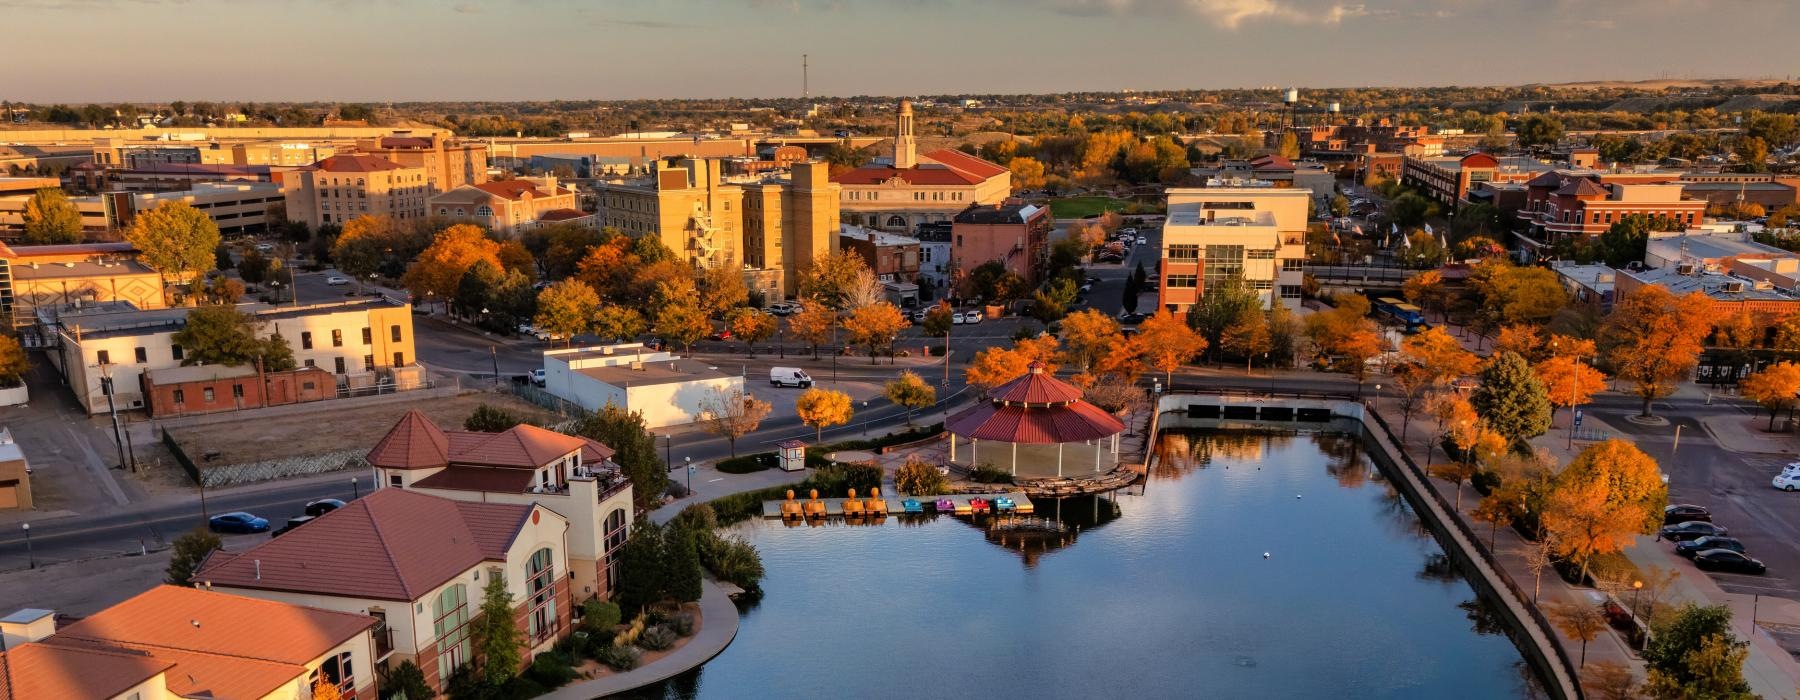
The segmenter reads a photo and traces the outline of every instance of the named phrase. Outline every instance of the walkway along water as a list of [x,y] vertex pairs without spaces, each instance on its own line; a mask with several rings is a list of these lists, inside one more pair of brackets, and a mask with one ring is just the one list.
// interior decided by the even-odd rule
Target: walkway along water
[[1502,604],[1499,609],[1510,621],[1519,649],[1538,671],[1548,691],[1561,700],[1574,700],[1583,697],[1576,668],[1552,631],[1552,625],[1502,569],[1464,522],[1452,516],[1453,508],[1430,484],[1423,469],[1398,447],[1399,442],[1382,418],[1351,397],[1326,395],[1250,396],[1195,393],[1168,394],[1159,398],[1151,431],[1183,425],[1190,416],[1224,416],[1230,419],[1257,420],[1266,414],[1294,425],[1307,425],[1293,419],[1326,415],[1353,420],[1360,424],[1370,456],[1383,462],[1418,513],[1429,524],[1446,551],[1475,576],[1470,582]]
[[703,594],[700,602],[702,625],[689,642],[653,663],[626,672],[611,674],[594,680],[572,683],[540,697],[551,700],[587,700],[634,689],[661,681],[705,664],[724,650],[736,637],[739,626],[739,614],[736,607],[717,583],[707,578],[703,583]]

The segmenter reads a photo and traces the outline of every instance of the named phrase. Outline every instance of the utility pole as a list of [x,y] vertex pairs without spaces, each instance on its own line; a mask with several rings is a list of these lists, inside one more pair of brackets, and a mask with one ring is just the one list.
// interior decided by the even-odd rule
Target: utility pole
[[103,393],[106,397],[114,432],[116,446],[118,450],[120,470],[127,470],[128,457],[113,396],[113,381],[110,375],[109,365],[101,364],[103,374],[101,384]]

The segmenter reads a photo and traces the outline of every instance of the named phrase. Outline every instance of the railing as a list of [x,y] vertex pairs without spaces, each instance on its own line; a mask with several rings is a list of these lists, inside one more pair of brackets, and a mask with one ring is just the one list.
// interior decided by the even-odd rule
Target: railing
[[375,645],[375,661],[378,662],[384,659],[394,651],[393,634],[392,628],[388,627],[385,622],[379,622],[371,632]]

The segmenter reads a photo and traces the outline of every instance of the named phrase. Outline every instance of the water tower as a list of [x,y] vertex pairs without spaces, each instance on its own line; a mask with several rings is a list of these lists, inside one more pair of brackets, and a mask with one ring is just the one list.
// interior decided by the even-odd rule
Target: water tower
[[1283,93],[1284,126],[1292,126],[1294,122],[1293,119],[1294,109],[1298,102],[1299,94],[1298,89],[1294,88],[1286,88]]

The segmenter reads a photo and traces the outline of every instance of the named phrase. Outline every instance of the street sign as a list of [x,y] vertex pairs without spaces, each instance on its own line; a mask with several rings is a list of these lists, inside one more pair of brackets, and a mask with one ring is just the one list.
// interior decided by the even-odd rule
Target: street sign
[[696,467],[690,464],[687,468],[687,472],[689,476],[695,475],[696,471]]
[[1583,410],[1577,409],[1574,414],[1573,422],[1574,426],[1578,427],[1581,425],[1583,417]]

